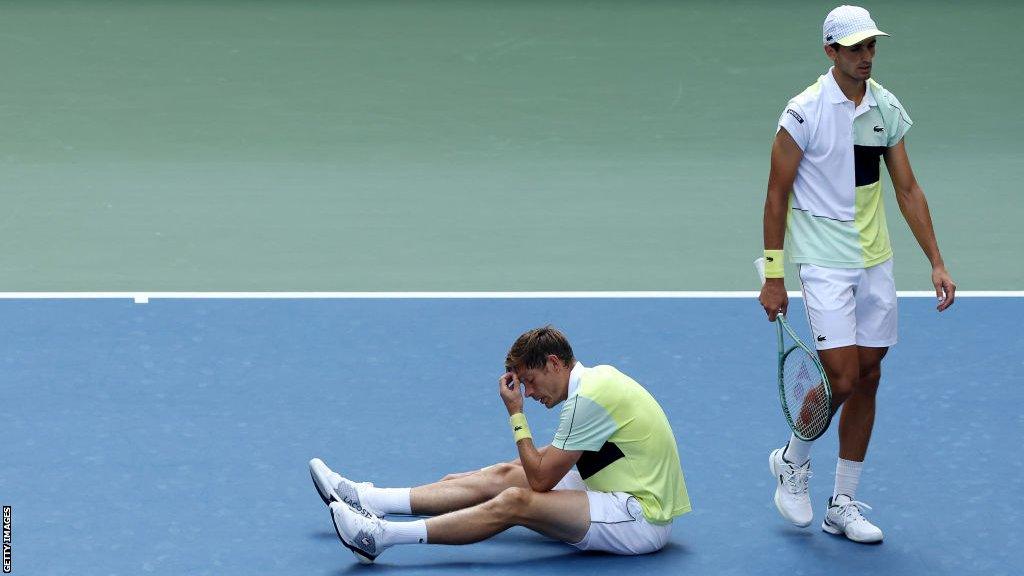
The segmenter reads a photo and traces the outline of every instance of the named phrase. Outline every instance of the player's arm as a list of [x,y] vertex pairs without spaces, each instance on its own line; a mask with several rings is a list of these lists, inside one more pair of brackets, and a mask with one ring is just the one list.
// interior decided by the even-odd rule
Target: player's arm
[[[493,464],[483,468],[455,473],[449,473],[439,480],[444,481],[451,480],[468,476],[491,469],[499,464]],[[518,457],[505,463],[522,467],[521,459]],[[550,446],[545,446],[536,450],[542,455],[547,451]]]
[[539,450],[535,447],[523,414],[523,396],[521,384],[514,374],[506,373],[499,380],[499,393],[513,422],[513,431],[515,435],[519,458],[530,486],[534,491],[543,492],[551,490],[575,464],[583,451],[568,451],[549,446]]
[[899,207],[913,234],[932,266],[932,280],[938,300],[937,310],[943,311],[954,303],[956,286],[946,268],[938,246],[927,200],[913,173],[903,139],[896,144],[886,149],[884,156],[887,168],[893,183]]
[[517,446],[525,473],[532,490],[539,492],[550,491],[571,469],[582,455],[582,451],[567,451],[550,446],[542,453],[535,449],[531,438],[526,438],[517,442]]
[[[522,466],[522,462],[521,458],[516,458],[508,462],[509,464],[513,464],[517,465]],[[536,450],[542,455],[552,446],[548,445]]]
[[[791,193],[803,152],[794,139],[785,128],[780,128],[776,134],[771,153],[771,164],[763,220],[764,250],[782,250],[784,244],[789,195]],[[776,314],[779,310],[786,312],[788,305],[788,298],[783,278],[768,278],[762,288],[759,300],[768,315],[768,319],[774,321]]]

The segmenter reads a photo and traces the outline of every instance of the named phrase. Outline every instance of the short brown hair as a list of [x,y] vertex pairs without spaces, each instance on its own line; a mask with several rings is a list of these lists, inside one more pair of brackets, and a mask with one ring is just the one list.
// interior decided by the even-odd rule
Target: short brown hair
[[553,326],[548,325],[543,327],[531,330],[521,335],[512,346],[507,355],[505,363],[506,370],[513,371],[524,368],[531,369],[542,368],[546,365],[547,356],[554,355],[563,361],[567,366],[572,367],[575,363],[573,351],[565,335]]

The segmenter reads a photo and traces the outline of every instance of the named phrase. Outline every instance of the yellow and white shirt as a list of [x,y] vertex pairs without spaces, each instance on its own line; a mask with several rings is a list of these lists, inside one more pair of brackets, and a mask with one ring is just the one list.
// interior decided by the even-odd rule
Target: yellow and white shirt
[[675,438],[665,413],[650,393],[634,380],[611,366],[604,365],[588,368],[577,362],[571,372],[568,396],[562,407],[559,426],[551,445],[559,449],[584,451],[575,467],[589,490],[604,492],[625,492],[635,497],[640,504],[646,519],[653,524],[666,524],[691,509]]
[[899,143],[912,124],[912,120],[894,95],[871,79],[860,106],[856,106],[843,93],[834,79],[831,68],[818,81],[789,101],[778,123],[779,129],[785,128],[803,152],[790,199],[787,220],[786,250],[792,262],[837,268],[864,268],[874,266],[891,258],[892,252],[885,216],[880,175],[881,156],[886,149]]

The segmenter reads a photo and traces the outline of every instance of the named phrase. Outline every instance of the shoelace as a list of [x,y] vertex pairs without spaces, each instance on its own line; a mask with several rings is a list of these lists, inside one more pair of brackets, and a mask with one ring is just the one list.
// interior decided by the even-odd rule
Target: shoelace
[[808,492],[808,480],[812,475],[812,471],[807,467],[796,467],[789,464],[789,471],[786,475],[786,482],[788,491],[794,495]]
[[837,513],[847,522],[866,520],[862,514],[860,509],[862,507],[867,510],[873,509],[865,503],[852,500],[841,504],[834,505],[837,509]]

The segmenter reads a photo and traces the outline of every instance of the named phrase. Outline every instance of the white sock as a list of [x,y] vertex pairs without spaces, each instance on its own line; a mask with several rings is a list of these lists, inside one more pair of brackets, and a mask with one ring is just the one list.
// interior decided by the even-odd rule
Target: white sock
[[361,501],[366,505],[374,509],[379,510],[386,514],[411,514],[411,488],[386,488],[367,487],[359,489],[359,496]]
[[845,460],[840,457],[837,462],[833,497],[842,494],[849,496],[850,500],[855,500],[856,494],[863,465],[863,462]]
[[813,442],[804,441],[791,434],[791,437],[783,453],[783,459],[798,466],[802,465],[808,461],[811,448]]
[[383,521],[384,528],[382,536],[382,546],[389,546],[397,544],[427,544],[427,531],[424,519],[415,521],[401,522]]

